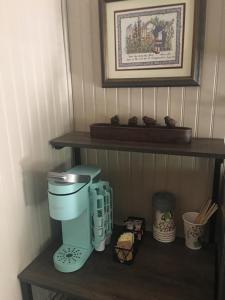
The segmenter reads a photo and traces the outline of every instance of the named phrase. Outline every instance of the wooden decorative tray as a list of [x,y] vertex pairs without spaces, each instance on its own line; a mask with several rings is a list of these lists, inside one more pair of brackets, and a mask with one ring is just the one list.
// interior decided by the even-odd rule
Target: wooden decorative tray
[[90,134],[92,138],[106,139],[126,141],[148,142],[161,143],[170,143],[183,144],[187,144],[191,143],[192,137],[192,128],[180,127],[170,128],[163,126],[155,126],[151,127],[141,126],[137,126],[131,127],[133,126],[124,125],[114,126],[110,124],[101,123],[98,123],[90,125]]

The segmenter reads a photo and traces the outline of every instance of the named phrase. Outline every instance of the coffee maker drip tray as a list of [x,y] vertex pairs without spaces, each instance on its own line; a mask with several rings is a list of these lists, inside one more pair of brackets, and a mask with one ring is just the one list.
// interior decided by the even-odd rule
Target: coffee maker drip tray
[[55,252],[53,260],[54,260],[54,264],[57,270],[66,273],[73,272],[81,268],[89,256],[90,254],[88,250],[83,248],[76,247],[68,245],[63,245]]

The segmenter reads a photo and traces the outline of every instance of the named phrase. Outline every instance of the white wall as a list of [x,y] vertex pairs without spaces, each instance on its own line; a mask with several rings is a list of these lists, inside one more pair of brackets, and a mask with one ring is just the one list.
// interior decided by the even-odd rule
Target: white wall
[[48,213],[46,177],[47,171],[70,159],[70,152],[63,150],[59,152],[52,150],[48,143],[50,139],[71,130],[72,117],[68,93],[65,54],[63,38],[61,4],[61,0],[0,0],[0,37],[1,41],[0,52],[0,189],[0,238],[1,242],[0,251],[0,300],[17,300],[21,299],[17,275],[22,269],[36,257],[51,236],[52,232]]
[[[75,124],[77,130],[89,131],[89,124],[96,122],[108,122],[111,116],[118,114],[123,122],[127,122],[128,117],[135,115],[141,119],[145,114],[155,117],[159,122],[163,122],[164,116],[168,114],[177,120],[179,125],[192,127],[194,135],[200,137],[221,138],[225,137],[225,86],[224,82],[225,76],[225,0],[208,0],[205,48],[205,53],[202,71],[201,87],[173,88],[101,89],[99,26],[98,18],[98,0],[68,0],[69,25],[72,74],[73,80]],[[83,161],[89,163],[95,163],[103,167],[105,176],[111,180],[115,190],[115,221],[120,222],[128,215],[132,214],[145,216],[150,226],[151,216],[151,197],[154,192],[164,189],[174,192],[177,197],[177,206],[179,229],[182,233],[182,224],[181,215],[184,211],[199,208],[201,202],[211,196],[213,163],[207,159],[196,159],[157,155],[89,150],[83,152]]]

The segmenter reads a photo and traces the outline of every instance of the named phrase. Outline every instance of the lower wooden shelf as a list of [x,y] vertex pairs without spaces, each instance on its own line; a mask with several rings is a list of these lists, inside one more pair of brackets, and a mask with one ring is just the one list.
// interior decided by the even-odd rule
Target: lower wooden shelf
[[56,271],[53,265],[52,256],[57,246],[51,246],[32,263],[19,275],[19,279],[23,282],[55,291],[66,294],[73,299],[98,300],[138,300],[136,299],[149,300],[210,300],[214,299],[214,247],[210,246],[199,251],[192,251],[185,248],[183,239],[177,239],[174,243],[166,245],[157,242],[153,240],[150,233],[146,233],[133,265],[129,266],[117,263],[112,260],[112,249],[108,248],[104,253],[93,253],[83,268],[76,272],[69,274],[64,274]]

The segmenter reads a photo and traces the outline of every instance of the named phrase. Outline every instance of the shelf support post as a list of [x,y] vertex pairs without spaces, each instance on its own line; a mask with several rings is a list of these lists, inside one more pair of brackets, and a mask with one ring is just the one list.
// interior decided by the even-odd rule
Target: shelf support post
[[79,148],[72,148],[72,167],[76,166],[81,164],[81,149]]
[[216,216],[212,220],[210,236],[210,240],[215,242],[215,300],[223,300],[224,290],[224,275],[225,265],[223,261],[225,254],[225,246],[224,239],[225,241],[224,234],[225,234],[223,217],[222,208],[221,209],[222,202],[220,198],[221,196],[221,167],[224,162],[224,159],[215,159],[214,176],[213,181],[213,185],[212,200],[219,205],[219,210]]
[[23,300],[33,300],[32,288],[30,284],[26,282],[20,281],[21,288],[22,294],[22,296]]
[[213,201],[219,204],[220,191],[221,175],[221,167],[224,161],[223,159],[215,159],[214,175],[213,182],[213,190],[212,197]]
[[[221,175],[221,167],[224,161],[222,160],[224,159],[215,159],[214,170],[213,182],[212,197],[212,201],[220,205],[220,193]],[[216,223],[216,216],[214,216],[211,221],[210,232],[210,242],[215,242]]]

